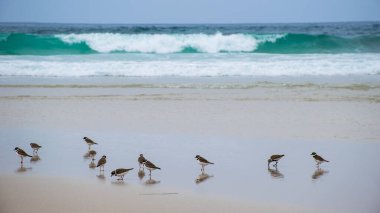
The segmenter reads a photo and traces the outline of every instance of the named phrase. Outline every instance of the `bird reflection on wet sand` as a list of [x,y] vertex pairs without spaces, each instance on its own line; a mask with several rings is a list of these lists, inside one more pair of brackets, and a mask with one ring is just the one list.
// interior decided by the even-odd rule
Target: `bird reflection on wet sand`
[[26,170],[31,170],[32,168],[31,167],[27,168],[22,165],[24,164],[21,164],[19,168],[14,172],[18,173],[22,173],[28,171]]
[[140,168],[138,172],[138,176],[141,181],[145,176],[145,172],[143,168]]
[[274,169],[272,169],[269,167],[268,166],[268,170],[269,174],[273,177],[272,178],[276,179],[280,179],[285,177],[284,176],[278,169],[277,166],[274,166]]
[[83,156],[83,158],[88,159],[90,158],[90,155],[88,150]]
[[202,173],[198,175],[199,176],[195,179],[195,183],[198,184],[203,182],[210,178],[215,177],[212,175],[210,175],[206,173],[202,172]]
[[122,185],[126,185],[128,184],[124,181],[117,180],[115,181],[111,181],[112,186],[113,185],[117,185],[122,186]]
[[102,173],[101,172],[98,176],[97,174],[97,178],[102,181],[105,181],[106,179],[105,175]]
[[93,169],[96,168],[96,165],[94,161],[96,159],[91,160],[91,161],[89,165],[89,168]]
[[41,160],[38,154],[35,154],[31,157],[30,162],[36,162],[40,160]]
[[152,185],[160,183],[160,181],[155,180],[150,177],[145,183],[147,185]]
[[324,170],[318,167],[313,174],[312,177],[313,180],[317,180],[318,179],[324,175],[330,172],[326,170]]

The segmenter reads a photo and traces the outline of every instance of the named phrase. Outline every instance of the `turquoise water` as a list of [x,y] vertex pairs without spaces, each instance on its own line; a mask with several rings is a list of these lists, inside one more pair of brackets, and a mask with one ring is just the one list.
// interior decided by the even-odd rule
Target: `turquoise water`
[[290,24],[243,24],[221,25],[91,25],[69,24],[0,24],[0,76],[78,77],[93,76],[144,77],[155,76],[209,77],[230,76],[300,76],[311,75],[315,76],[358,75],[376,75],[380,73],[380,22],[361,22],[359,23]]
[[286,54],[309,53],[380,53],[380,23],[346,23],[324,24],[279,24],[257,25],[142,25],[76,25],[42,24],[0,24],[0,55],[49,55],[72,54],[117,53],[232,53],[279,53]]

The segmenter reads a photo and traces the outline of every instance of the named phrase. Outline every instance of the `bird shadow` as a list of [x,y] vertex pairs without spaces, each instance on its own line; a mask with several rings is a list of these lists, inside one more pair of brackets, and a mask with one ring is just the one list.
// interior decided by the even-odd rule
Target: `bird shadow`
[[123,180],[115,180],[110,182],[112,183],[110,184],[118,186],[127,185],[127,183]]
[[27,171],[33,169],[30,167],[26,168],[26,166],[25,168],[23,164],[20,164],[20,168],[19,166],[15,171],[17,173],[23,173]]
[[272,178],[276,179],[280,179],[284,178],[284,175],[278,170],[277,166],[273,166],[274,169],[273,169],[269,167],[268,166],[268,171]]
[[149,179],[145,181],[145,185],[153,185],[158,184],[162,181],[159,181],[155,180],[150,177]]
[[141,181],[145,176],[145,172],[144,169],[140,168],[138,172],[138,176]]
[[41,159],[37,153],[35,154],[31,157],[30,162],[36,163],[37,162],[41,160]]
[[89,152],[91,151],[87,151],[83,156],[84,159],[89,159],[90,157],[90,153]]
[[322,169],[318,167],[317,168],[312,175],[312,179],[315,180],[319,179],[320,178],[328,173],[329,173],[329,171]]
[[215,177],[212,175],[210,175],[204,172],[201,172],[201,174],[199,174],[195,180],[196,185],[197,184],[201,184],[200,183],[204,182],[210,178]]
[[89,168],[94,169],[96,168],[96,165],[94,161],[96,160],[94,159],[92,160],[91,161],[89,165]]

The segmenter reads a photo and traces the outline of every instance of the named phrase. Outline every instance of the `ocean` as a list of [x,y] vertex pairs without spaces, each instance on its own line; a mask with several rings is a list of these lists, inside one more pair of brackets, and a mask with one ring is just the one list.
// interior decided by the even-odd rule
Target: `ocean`
[[338,76],[361,75],[378,75],[380,71],[380,22],[360,22],[353,23],[278,24],[243,24],[161,25],[73,24],[24,24],[4,23],[0,24],[0,76],[68,77],[100,77],[104,76],[127,77],[165,77],[169,76],[188,77],[267,76]]
[[[380,171],[373,166],[380,147],[380,22],[356,23],[196,25],[115,25],[51,24],[0,24],[0,161],[3,165],[0,176],[36,176],[78,178],[88,181],[128,190],[130,186],[141,186],[148,190],[171,188],[180,194],[187,191],[209,196],[222,196],[270,206],[285,205],[326,212],[380,212],[378,187]],[[107,156],[105,175],[101,176],[98,169],[91,168],[87,145],[82,139],[86,136],[100,144],[91,148],[97,151],[96,161],[103,155]],[[163,170],[154,171],[151,177],[138,175],[137,157],[142,153]],[[19,164],[19,158],[13,151],[16,145],[31,154],[30,141],[43,145],[36,160],[25,159],[25,166]],[[115,179],[109,175],[113,169],[124,168],[136,168],[125,177],[125,184],[115,184]],[[215,163],[207,167],[204,175],[194,157],[198,154]],[[267,160],[273,154],[285,154],[278,167],[268,166]],[[316,152],[330,161],[317,168],[311,154]]]

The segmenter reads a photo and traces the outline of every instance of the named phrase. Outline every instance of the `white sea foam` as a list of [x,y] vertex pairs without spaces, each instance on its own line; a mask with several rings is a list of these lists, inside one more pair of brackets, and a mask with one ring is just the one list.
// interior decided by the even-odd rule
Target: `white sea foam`
[[380,74],[380,54],[312,54],[290,55],[262,54],[167,54],[163,55],[139,54],[99,54],[97,55],[61,56],[0,56],[0,75],[5,76],[139,76],[143,77],[148,76],[287,76],[320,75],[330,76],[335,75],[363,75]]
[[125,34],[103,33],[93,33],[89,34],[75,34],[55,35],[63,41],[71,44],[84,42],[92,49],[98,52],[105,53],[120,51],[127,52],[152,53],[179,53],[187,48],[191,48],[199,52],[207,53],[230,52],[250,52],[255,50],[260,42],[264,42],[266,41],[273,42],[278,38],[282,37],[283,35],[265,35],[255,37],[250,35],[238,34],[225,35],[218,33],[212,35],[202,34]]

